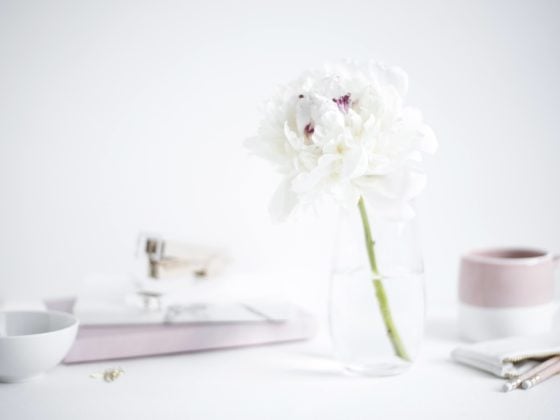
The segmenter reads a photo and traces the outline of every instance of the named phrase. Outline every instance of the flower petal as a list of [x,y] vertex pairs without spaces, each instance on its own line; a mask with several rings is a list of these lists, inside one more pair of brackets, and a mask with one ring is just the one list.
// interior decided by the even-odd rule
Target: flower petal
[[297,203],[297,196],[291,189],[291,180],[287,178],[280,183],[272,198],[269,207],[269,211],[274,221],[279,222],[286,220],[292,213]]
[[310,191],[315,188],[316,188],[322,184],[324,180],[332,174],[332,167],[334,163],[340,160],[339,156],[332,154],[333,155],[328,154],[321,157],[316,167],[312,170],[307,172],[303,172],[297,175],[293,180],[291,186],[294,192],[298,193],[302,193]]
[[346,179],[353,178],[359,176],[365,172],[367,168],[368,163],[368,159],[367,155],[363,149],[359,148],[355,148],[343,153],[342,157],[341,178]]

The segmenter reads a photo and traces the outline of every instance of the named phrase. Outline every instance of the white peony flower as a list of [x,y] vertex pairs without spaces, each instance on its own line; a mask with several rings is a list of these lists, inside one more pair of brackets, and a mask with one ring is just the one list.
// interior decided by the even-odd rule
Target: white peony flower
[[302,77],[279,90],[265,105],[265,114],[255,137],[247,140],[246,144],[254,153],[274,163],[285,178],[272,198],[271,213],[276,220],[284,220],[299,205],[311,204],[320,198],[331,197],[345,207],[356,206],[361,196],[365,198],[374,214],[394,220],[405,220],[415,216],[409,202],[421,192],[427,182],[421,167],[422,153],[435,153],[438,143],[431,128],[424,123],[420,111],[403,105],[408,86],[408,76],[399,67],[387,67],[371,61],[365,62],[344,61],[327,66],[323,69],[306,73]]

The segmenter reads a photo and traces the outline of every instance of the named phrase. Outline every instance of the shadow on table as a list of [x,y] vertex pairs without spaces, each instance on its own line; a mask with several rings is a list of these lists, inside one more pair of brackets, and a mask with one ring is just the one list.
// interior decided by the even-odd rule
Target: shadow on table
[[302,352],[293,353],[293,357],[288,360],[284,369],[292,373],[308,376],[329,377],[343,377],[343,370],[340,364],[330,355],[326,353]]

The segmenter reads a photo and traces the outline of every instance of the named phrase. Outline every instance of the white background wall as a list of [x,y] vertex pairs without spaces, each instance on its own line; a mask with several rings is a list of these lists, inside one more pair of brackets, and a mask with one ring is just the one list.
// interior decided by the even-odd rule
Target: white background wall
[[[60,1],[0,0],[0,297],[69,295],[76,292],[82,277],[90,271],[127,272],[139,230],[163,232],[198,242],[230,246],[235,256],[238,271],[284,272],[302,269],[327,274],[333,233],[332,212],[275,226],[268,220],[267,203],[278,180],[268,165],[248,156],[241,143],[256,130],[259,105],[277,85],[295,77],[303,70],[340,57],[372,58],[403,66],[412,79],[408,103],[420,107],[438,135],[441,146],[438,155],[427,163],[431,184],[419,203],[430,301],[453,302],[459,253],[473,247],[501,244],[533,245],[560,251],[560,47],[560,2],[551,1],[302,1]],[[263,287],[273,280],[263,277]]]

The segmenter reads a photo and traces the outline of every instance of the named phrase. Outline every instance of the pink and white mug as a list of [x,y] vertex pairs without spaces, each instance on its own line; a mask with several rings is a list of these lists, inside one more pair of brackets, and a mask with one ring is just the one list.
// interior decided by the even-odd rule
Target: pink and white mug
[[549,331],[553,328],[559,305],[555,300],[555,273],[560,261],[560,255],[554,255],[549,252],[532,249],[510,248],[496,248],[469,252],[461,258],[459,282],[459,327],[462,337],[472,341],[478,341],[516,335],[530,335]]

